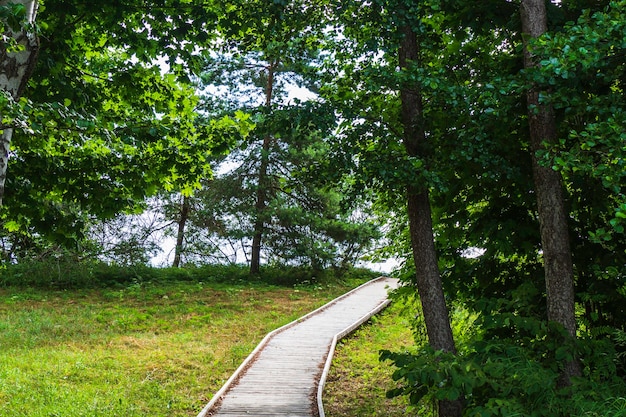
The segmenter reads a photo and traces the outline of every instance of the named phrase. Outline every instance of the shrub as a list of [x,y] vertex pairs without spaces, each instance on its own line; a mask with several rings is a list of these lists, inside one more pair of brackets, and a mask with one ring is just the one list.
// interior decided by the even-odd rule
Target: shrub
[[[465,416],[528,416],[532,417],[573,416],[626,416],[626,383],[619,373],[621,359],[614,340],[606,337],[581,337],[570,345],[558,343],[560,329],[534,318],[503,314],[481,317],[477,324],[481,329],[472,340],[460,340],[456,342],[463,345],[459,355],[449,354],[424,346],[413,352],[381,352],[381,359],[390,361],[398,368],[394,373],[394,379],[402,382],[402,386],[389,392],[389,396],[407,395],[412,404],[429,404],[437,400],[465,398]],[[572,386],[561,389],[556,389],[562,362],[572,359],[573,353],[582,359],[583,377],[574,380]]]
[[94,288],[124,286],[147,282],[168,282],[175,281],[210,282],[236,284],[256,282],[282,286],[313,285],[341,280],[362,280],[378,275],[365,269],[349,270],[340,275],[332,269],[321,271],[303,267],[277,266],[263,268],[258,276],[250,276],[247,265],[222,264],[193,266],[182,268],[158,268],[145,265],[117,265],[89,259],[81,260],[69,253],[64,253],[23,260],[17,263],[3,265],[0,270],[0,286],[29,287],[59,289]]

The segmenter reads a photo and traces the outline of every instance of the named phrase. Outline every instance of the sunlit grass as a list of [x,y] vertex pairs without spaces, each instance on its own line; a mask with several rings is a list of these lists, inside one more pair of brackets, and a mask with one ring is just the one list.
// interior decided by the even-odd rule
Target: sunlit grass
[[386,399],[386,391],[396,386],[391,377],[394,369],[387,363],[380,363],[379,358],[379,350],[386,349],[397,351],[412,344],[413,338],[409,324],[402,316],[398,300],[377,316],[372,317],[372,319],[346,338],[339,342],[326,383],[323,396],[324,409],[327,417],[383,416],[392,417],[410,415],[406,397]]
[[266,333],[301,316],[346,291],[349,287],[337,285],[291,288],[252,285],[232,286],[192,283],[145,284],[120,289],[59,291],[0,289],[0,417],[147,416],[194,416],[198,413]]

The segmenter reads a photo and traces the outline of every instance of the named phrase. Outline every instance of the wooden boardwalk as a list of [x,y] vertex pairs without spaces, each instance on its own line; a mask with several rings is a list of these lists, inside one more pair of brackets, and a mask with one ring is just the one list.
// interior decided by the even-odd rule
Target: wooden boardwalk
[[298,320],[267,335],[197,417],[248,417],[252,416],[297,417],[325,416],[321,401],[321,393],[337,340],[343,337],[385,307],[389,302],[387,295],[389,288],[396,288],[399,283],[396,279],[382,277],[364,284]]

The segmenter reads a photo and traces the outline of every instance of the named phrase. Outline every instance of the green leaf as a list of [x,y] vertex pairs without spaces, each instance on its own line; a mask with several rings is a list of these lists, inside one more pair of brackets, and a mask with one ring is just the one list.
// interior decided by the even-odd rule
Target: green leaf
[[5,222],[3,225],[4,229],[11,233],[19,231],[22,227],[21,226],[18,222],[12,220]]

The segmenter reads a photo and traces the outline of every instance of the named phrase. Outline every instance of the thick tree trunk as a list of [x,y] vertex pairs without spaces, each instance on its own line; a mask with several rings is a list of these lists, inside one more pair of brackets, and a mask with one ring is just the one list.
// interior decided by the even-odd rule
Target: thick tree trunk
[[190,201],[189,197],[183,196],[181,206],[180,215],[178,223],[177,237],[175,251],[174,261],[172,266],[176,268],[180,267],[181,259],[183,250],[184,236],[186,223],[188,219],[190,208]]
[[431,210],[428,190],[420,190],[415,187],[408,187],[407,194],[407,207],[412,248],[416,272],[417,285],[420,297],[430,345],[435,349],[456,353],[446,304],[439,272],[432,227]]
[[[268,188],[269,190],[268,177],[269,154],[271,147],[272,139],[270,135],[266,135],[263,140],[258,178],[255,208],[255,219],[251,253],[250,274],[258,274],[260,271],[260,264],[262,241],[265,225],[264,217],[267,204]],[[265,94],[265,105],[269,112],[271,108],[274,83],[274,73],[277,63],[272,61],[267,68],[267,82]]]
[[[35,32],[24,29],[10,28],[7,23],[3,22],[5,28],[4,37],[14,41],[15,45],[9,45],[0,41],[0,89],[5,94],[6,98],[15,102],[20,98],[33,71],[36,61],[39,48],[39,41]],[[5,184],[13,130],[10,126],[0,126],[1,131],[0,136],[0,207],[4,196]],[[0,0],[0,7],[10,3],[23,4],[26,10],[25,19],[30,25],[35,23],[38,6],[37,0]],[[4,117],[0,110],[0,121]]]
[[[417,286],[421,302],[430,345],[437,350],[456,353],[449,317],[448,309],[445,300],[435,247],[428,188],[426,186],[412,185],[407,188],[407,207],[412,248],[416,272]],[[421,94],[417,86],[402,86],[400,93],[402,107],[401,114],[404,131],[404,146],[410,156],[425,157],[423,149],[426,138],[423,123],[423,110]],[[416,35],[410,27],[403,27],[403,38],[399,51],[399,60],[400,68],[405,69],[412,63],[419,63],[419,49]],[[462,400],[450,401],[441,400],[439,404],[439,417],[460,417],[462,413]]]
[[[543,166],[538,162],[537,152],[545,148],[545,143],[552,144],[557,140],[556,124],[553,108],[540,102],[538,87],[528,89],[527,98],[532,164],[540,227],[544,264],[547,299],[548,320],[561,324],[572,338],[576,336],[575,303],[573,276],[573,267],[569,239],[569,235],[561,174],[548,167]],[[536,38],[547,31],[547,18],[544,0],[522,0],[521,5],[522,30],[525,42],[524,51],[524,68],[532,68],[537,65],[526,42],[528,38]],[[560,385],[569,385],[571,377],[580,375],[580,368],[576,360],[564,365]]]

